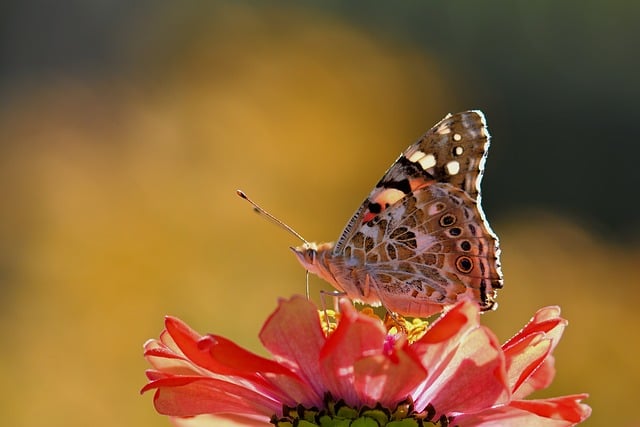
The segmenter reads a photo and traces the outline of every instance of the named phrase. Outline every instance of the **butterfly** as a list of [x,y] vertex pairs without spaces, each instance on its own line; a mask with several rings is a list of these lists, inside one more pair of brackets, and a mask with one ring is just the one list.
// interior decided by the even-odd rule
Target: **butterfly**
[[476,302],[483,311],[495,308],[496,290],[503,287],[498,239],[486,219],[482,209],[480,186],[490,139],[483,113],[478,110],[449,114],[404,151],[388,170],[346,225],[336,243],[306,243],[292,249],[305,269],[324,279],[352,300],[376,306],[382,304],[389,312],[405,316],[424,317],[432,315],[465,298]]

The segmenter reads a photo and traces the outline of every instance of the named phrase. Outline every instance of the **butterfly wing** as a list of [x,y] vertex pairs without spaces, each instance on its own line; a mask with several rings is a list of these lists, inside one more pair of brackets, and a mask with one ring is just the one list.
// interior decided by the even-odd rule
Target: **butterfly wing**
[[498,241],[486,220],[480,204],[480,183],[489,144],[489,137],[483,114],[478,111],[467,111],[446,117],[400,155],[348,223],[332,252],[333,275],[351,297],[369,302],[379,300],[390,310],[406,315],[425,316],[438,312],[445,306],[467,297],[477,302],[484,310],[494,306],[495,290],[502,287]]
[[373,292],[387,309],[404,315],[425,316],[441,311],[443,306],[452,304],[462,299],[469,299],[477,302],[484,311],[494,307],[495,290],[502,287],[502,276],[500,271],[498,242],[490,232],[477,209],[476,203],[464,192],[448,183],[438,183],[417,189],[362,226],[345,246],[344,259],[356,259],[360,261],[349,273],[355,283],[367,283],[368,291]]
[[481,111],[467,111],[447,116],[428,131],[415,143],[406,149],[388,170],[346,225],[334,248],[334,253],[340,253],[348,240],[352,238],[357,227],[370,220],[407,195],[419,188],[436,182],[447,183],[466,192],[471,199],[480,202],[480,182],[489,145],[489,137],[484,116]]

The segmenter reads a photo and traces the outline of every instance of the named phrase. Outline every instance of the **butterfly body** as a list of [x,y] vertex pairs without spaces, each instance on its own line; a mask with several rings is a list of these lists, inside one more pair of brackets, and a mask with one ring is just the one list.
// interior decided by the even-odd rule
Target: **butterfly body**
[[446,117],[400,155],[347,224],[337,243],[307,244],[293,249],[302,265],[309,271],[323,278],[354,300],[373,305],[382,305],[390,311],[407,316],[429,316],[462,299],[476,301],[483,310],[494,308],[496,292],[503,284],[500,268],[498,240],[486,220],[480,204],[480,184],[489,143],[489,137],[482,112],[468,111]]

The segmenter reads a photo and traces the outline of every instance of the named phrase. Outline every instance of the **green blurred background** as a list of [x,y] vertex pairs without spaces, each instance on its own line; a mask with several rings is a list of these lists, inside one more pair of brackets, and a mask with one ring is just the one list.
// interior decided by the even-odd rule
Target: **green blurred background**
[[[138,396],[146,364],[140,353],[143,341],[160,333],[164,314],[178,315],[200,331],[223,334],[264,355],[256,335],[279,297],[304,292],[304,275],[288,248],[296,239],[257,217],[233,192],[240,187],[311,240],[335,240],[348,218],[399,152],[447,113],[478,107],[485,111],[493,139],[484,182],[484,208],[502,242],[505,289],[499,294],[500,309],[483,317],[503,341],[518,330],[540,306],[558,304],[571,323],[557,351],[557,380],[541,397],[589,391],[595,415],[586,425],[637,425],[638,363],[640,228],[638,193],[639,56],[637,50],[640,3],[623,1],[403,2],[259,2],[79,1],[4,1],[0,9],[0,338],[4,344],[0,358],[0,426],[169,425],[151,406],[151,396]],[[312,281],[313,295],[325,285]]]

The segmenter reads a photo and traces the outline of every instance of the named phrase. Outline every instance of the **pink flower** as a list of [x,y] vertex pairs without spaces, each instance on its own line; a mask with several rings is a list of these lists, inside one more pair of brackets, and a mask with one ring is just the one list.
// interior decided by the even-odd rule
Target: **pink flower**
[[492,331],[480,324],[478,305],[465,302],[455,305],[430,326],[422,336],[410,342],[405,334],[389,333],[380,319],[359,312],[345,299],[340,301],[340,316],[334,331],[326,334],[315,306],[301,296],[281,302],[262,328],[260,339],[274,359],[267,359],[246,351],[226,338],[214,335],[201,336],[178,319],[168,316],[160,340],[149,340],[145,345],[145,356],[154,369],[147,371],[149,382],[141,392],[155,389],[154,404],[159,413],[173,417],[178,425],[182,417],[193,417],[187,425],[198,426],[212,415],[233,419],[247,425],[292,425],[297,418],[306,420],[311,425],[332,425],[329,420],[374,418],[380,426],[392,421],[411,420],[431,421],[435,425],[508,425],[565,426],[577,424],[590,416],[590,408],[581,402],[585,394],[538,400],[522,400],[530,392],[548,387],[554,375],[552,352],[567,324],[556,307],[544,308],[512,339],[500,347]]

